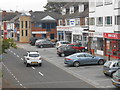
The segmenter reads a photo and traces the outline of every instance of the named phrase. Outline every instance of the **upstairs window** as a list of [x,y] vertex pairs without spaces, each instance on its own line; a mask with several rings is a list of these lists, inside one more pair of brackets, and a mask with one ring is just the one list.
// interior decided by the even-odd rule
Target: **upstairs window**
[[29,22],[25,21],[25,27],[28,28],[28,23]]
[[112,4],[112,0],[105,0],[105,5],[109,5]]
[[62,26],[63,25],[63,21],[61,20],[59,20],[59,25]]
[[95,18],[91,17],[89,20],[89,24],[91,25],[95,25]]
[[74,6],[70,7],[70,14],[73,14],[74,12],[74,7],[72,7]]
[[101,0],[96,0],[96,7],[103,6],[103,1]]
[[75,25],[80,25],[80,18],[76,18],[75,21]]
[[103,25],[103,17],[97,17],[96,20],[96,24],[99,25]]
[[112,25],[112,16],[108,16],[106,17],[105,18],[105,25]]
[[66,13],[66,9],[64,9],[66,8],[62,9],[62,15],[65,15]]
[[115,16],[115,25],[120,25],[120,15],[116,15],[118,16]]
[[79,12],[83,12],[84,10],[84,5],[82,4],[80,5],[79,6]]
[[23,21],[21,21],[21,28],[23,28]]

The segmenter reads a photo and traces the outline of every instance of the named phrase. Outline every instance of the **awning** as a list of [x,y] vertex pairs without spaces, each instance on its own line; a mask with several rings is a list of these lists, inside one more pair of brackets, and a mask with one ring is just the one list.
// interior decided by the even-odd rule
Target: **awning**
[[33,31],[32,34],[46,34],[48,32],[44,31]]

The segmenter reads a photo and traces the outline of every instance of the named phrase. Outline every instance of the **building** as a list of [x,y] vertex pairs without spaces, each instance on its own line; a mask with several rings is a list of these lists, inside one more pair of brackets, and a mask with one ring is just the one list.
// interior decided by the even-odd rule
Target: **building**
[[38,37],[47,38],[52,41],[56,41],[57,39],[57,32],[56,28],[58,19],[60,16],[61,15],[54,12],[51,12],[37,11],[34,12],[32,11],[28,12],[23,12],[10,20],[11,23],[14,23],[14,31],[13,29],[14,34],[14,36],[13,34],[15,40],[19,42],[26,43],[28,43],[30,38],[33,37]]
[[89,47],[90,49],[94,49],[94,50],[96,54],[109,56],[110,55],[111,57],[120,58],[120,0],[89,0]]
[[88,17],[89,13],[88,4],[87,2],[69,2],[71,3],[67,3],[63,8],[62,6],[62,12],[61,12],[62,14],[61,18],[60,18],[58,23],[59,23],[57,27],[57,35],[58,33],[57,37],[58,35],[57,39],[60,40],[64,40],[72,42],[70,43],[74,43],[78,42],[82,44],[83,46],[87,46],[88,40]]

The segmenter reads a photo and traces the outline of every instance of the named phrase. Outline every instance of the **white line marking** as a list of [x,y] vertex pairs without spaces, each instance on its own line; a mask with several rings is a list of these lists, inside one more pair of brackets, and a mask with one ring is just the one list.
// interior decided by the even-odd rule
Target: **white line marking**
[[31,68],[35,70],[35,68],[33,67]]
[[42,76],[43,76],[45,75],[40,72],[38,73]]
[[18,81],[17,81],[18,83],[20,82]]
[[16,53],[13,54],[16,55]]
[[23,60],[23,58],[20,59]]
[[20,86],[23,86],[21,83]]
[[17,57],[19,57],[18,54]]

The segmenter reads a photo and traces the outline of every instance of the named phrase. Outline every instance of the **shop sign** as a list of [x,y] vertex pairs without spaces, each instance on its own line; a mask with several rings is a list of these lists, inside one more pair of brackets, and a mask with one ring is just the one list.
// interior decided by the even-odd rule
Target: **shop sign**
[[70,26],[75,26],[75,19],[70,19]]
[[103,37],[103,32],[95,32],[94,35],[94,37]]
[[57,31],[71,31],[72,29],[72,27],[61,26],[57,26]]
[[120,34],[116,33],[104,33],[104,38],[115,39],[120,39]]

